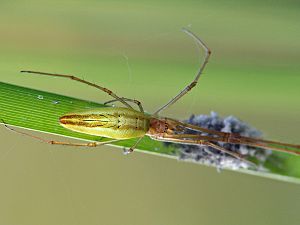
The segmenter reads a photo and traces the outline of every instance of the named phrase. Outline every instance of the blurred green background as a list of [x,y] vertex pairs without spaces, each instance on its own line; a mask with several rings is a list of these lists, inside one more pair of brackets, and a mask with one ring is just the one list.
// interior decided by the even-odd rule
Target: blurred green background
[[[292,0],[248,1],[227,0],[215,1],[51,1],[30,1],[0,1],[0,73],[1,81],[86,99],[102,102],[110,99],[104,94],[91,88],[66,80],[21,75],[17,72],[24,69],[74,74],[114,90],[119,95],[141,100],[148,112],[152,112],[166,102],[194,78],[201,57],[193,41],[180,31],[180,27],[188,27],[202,38],[212,50],[212,56],[198,87],[163,114],[183,120],[193,114],[206,114],[213,110],[223,116],[234,115],[263,131],[266,138],[299,144],[300,48],[300,3]],[[300,190],[299,185],[280,182],[227,171],[217,173],[216,169],[140,153],[123,156],[121,150],[113,147],[104,147],[91,150],[46,145],[8,131],[3,126],[0,130],[1,141],[0,160],[0,225],[69,224],[129,224],[162,224],[274,224],[299,224]]]

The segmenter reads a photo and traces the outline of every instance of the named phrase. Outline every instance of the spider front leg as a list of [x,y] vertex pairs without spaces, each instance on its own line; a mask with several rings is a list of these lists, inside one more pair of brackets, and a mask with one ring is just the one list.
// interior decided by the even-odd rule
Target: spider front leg
[[27,71],[23,70],[22,73],[28,73],[42,75],[58,77],[66,78],[83,83],[96,88],[106,93],[122,103],[127,107],[133,109],[128,103],[118,96],[113,92],[110,90],[106,88],[90,82],[79,78],[75,76],[71,75],[59,74],[54,73],[50,73],[34,71]]

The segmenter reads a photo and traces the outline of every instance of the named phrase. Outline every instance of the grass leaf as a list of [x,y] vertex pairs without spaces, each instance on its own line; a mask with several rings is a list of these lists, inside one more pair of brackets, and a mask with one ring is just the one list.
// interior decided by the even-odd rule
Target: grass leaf
[[[83,109],[88,109],[100,107],[106,107],[102,104],[60,95],[52,93],[41,91],[0,82],[0,118],[8,125],[30,129],[35,131],[48,133],[86,141],[104,141],[109,139],[79,133],[68,130],[59,125],[58,118],[65,113]],[[299,157],[282,154],[276,154],[267,161],[265,167],[271,172],[265,172],[241,169],[236,171],[290,182],[300,183],[299,177],[300,177],[299,167],[297,167],[300,161]],[[138,151],[141,151],[167,157],[178,158],[177,150],[173,145],[167,146],[161,142],[155,141],[145,136],[142,141],[138,146]],[[120,147],[130,147],[135,143],[136,139],[131,139],[118,142],[119,143],[113,144]],[[71,142],[78,142],[78,140],[71,140]],[[56,140],[54,136],[52,140]],[[277,163],[272,163],[272,160]]]

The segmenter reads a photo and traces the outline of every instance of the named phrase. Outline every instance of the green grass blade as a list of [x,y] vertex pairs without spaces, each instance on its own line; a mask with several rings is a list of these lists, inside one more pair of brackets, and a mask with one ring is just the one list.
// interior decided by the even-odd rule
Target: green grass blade
[[[103,141],[108,140],[105,138],[88,135],[70,131],[59,125],[58,118],[62,115],[66,113],[82,109],[88,109],[100,107],[106,107],[102,104],[88,101],[37,90],[0,82],[0,117],[6,124],[18,127],[30,129],[36,131],[48,133],[86,141]],[[248,170],[236,170],[240,172],[286,181],[299,183],[300,174],[298,165],[300,161],[300,157],[283,154],[274,154],[267,162],[265,166],[271,171],[270,173]],[[139,145],[137,150],[162,156],[177,158],[176,149],[172,146],[166,146],[162,143],[145,137]],[[123,147],[130,147],[135,143],[136,139],[131,139],[118,142],[115,145]],[[71,140],[72,142],[76,142],[78,140]],[[54,136],[52,140],[56,140]],[[277,165],[279,161],[280,166]],[[275,165],[272,161],[276,162]]]

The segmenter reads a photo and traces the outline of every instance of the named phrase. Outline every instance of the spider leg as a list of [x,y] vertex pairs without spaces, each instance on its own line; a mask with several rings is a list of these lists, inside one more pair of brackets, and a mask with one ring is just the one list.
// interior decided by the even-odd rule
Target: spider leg
[[158,115],[159,113],[167,108],[173,104],[186,94],[194,87],[196,86],[199,79],[206,65],[211,54],[211,51],[202,40],[193,33],[185,28],[183,28],[182,31],[193,38],[205,51],[205,55],[204,60],[201,65],[193,81],[188,85],[178,94],[174,97],[167,103],[157,110],[154,114],[154,115]]
[[[132,99],[121,97],[122,100],[129,102],[131,102],[137,105],[142,113],[144,113],[144,110],[140,101],[133,99]],[[113,99],[113,100],[108,101],[103,104],[106,105],[120,100],[116,99]]]
[[126,155],[133,152],[136,147],[140,142],[143,138],[145,136],[143,136],[139,138],[138,139],[134,145],[127,150],[124,151],[124,155],[125,153]]
[[83,83],[96,88],[106,93],[122,103],[127,107],[133,109],[129,104],[120,97],[115,94],[115,93],[110,90],[106,88],[90,82],[79,78],[75,76],[71,75],[58,74],[54,73],[49,73],[34,71],[24,71],[26,70],[20,72],[25,73],[27,73],[43,75],[50,76],[67,78],[69,79]]

